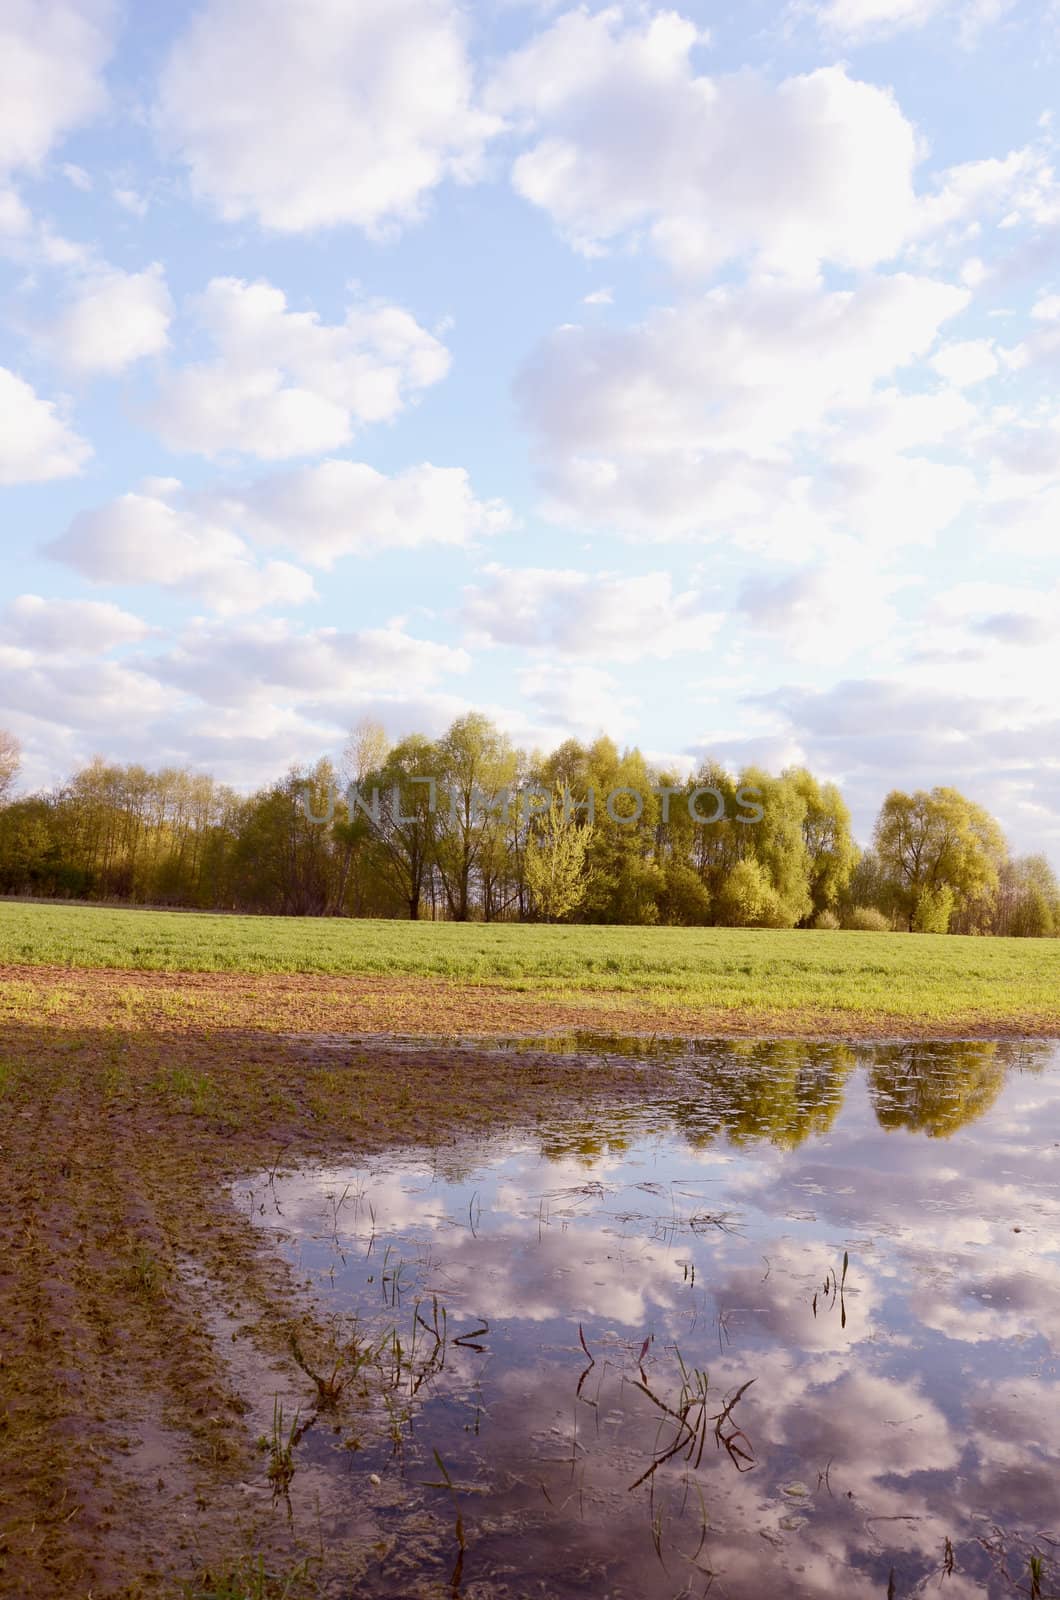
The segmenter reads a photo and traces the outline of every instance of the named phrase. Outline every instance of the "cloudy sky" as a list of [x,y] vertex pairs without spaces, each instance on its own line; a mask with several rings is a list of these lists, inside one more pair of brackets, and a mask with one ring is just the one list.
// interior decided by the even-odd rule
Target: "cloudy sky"
[[801,762],[845,785],[863,838],[887,788],[953,781],[999,813],[1015,845],[1060,853],[1060,128],[1056,124],[1060,13],[1043,0],[686,0],[680,9],[499,0],[219,0],[151,7],[100,0],[5,0],[0,13],[0,531],[0,720],[24,741],[27,784],[51,782],[94,753],[157,764],[187,761],[245,787],[340,745],[351,723],[372,714],[396,737],[479,707],[530,746],[606,731],[660,759]]

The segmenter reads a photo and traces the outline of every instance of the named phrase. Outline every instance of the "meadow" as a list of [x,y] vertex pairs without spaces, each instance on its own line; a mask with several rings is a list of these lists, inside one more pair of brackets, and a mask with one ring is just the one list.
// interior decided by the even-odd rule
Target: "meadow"
[[583,1001],[602,1023],[637,1010],[662,1025],[667,1014],[682,1026],[727,1019],[765,1028],[837,1032],[874,1023],[981,1031],[995,1023],[1002,1032],[1060,1032],[1060,941],[800,930],[427,923],[254,917],[18,902],[0,903],[0,965],[163,974],[306,976],[306,993],[333,980],[385,981],[422,1000],[422,1031],[429,1031],[432,996],[448,996],[445,1021],[451,1027],[456,992],[474,990],[479,1000],[520,995],[546,1003]]

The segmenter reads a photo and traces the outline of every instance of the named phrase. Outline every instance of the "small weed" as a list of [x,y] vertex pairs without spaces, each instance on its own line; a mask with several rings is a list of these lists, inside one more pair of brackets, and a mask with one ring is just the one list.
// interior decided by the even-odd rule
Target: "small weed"
[[259,1555],[218,1571],[203,1572],[193,1584],[185,1585],[184,1600],[291,1600],[317,1592],[311,1585],[309,1561],[302,1561],[285,1575],[268,1570],[263,1556]]
[[300,1412],[296,1411],[293,1419],[288,1423],[281,1403],[277,1396],[274,1400],[274,1410],[271,1436],[261,1436],[258,1447],[269,1454],[267,1476],[272,1486],[274,1497],[286,1496],[295,1473],[294,1452],[308,1424],[300,1426]]
[[158,1259],[148,1246],[141,1243],[137,1246],[128,1271],[128,1282],[133,1291],[151,1299],[161,1291],[163,1275],[162,1268]]
[[183,1109],[187,1109],[198,1118],[217,1114],[217,1092],[212,1079],[206,1074],[193,1072],[185,1068],[176,1067],[165,1073],[158,1074],[151,1080],[150,1089],[160,1097],[180,1102]]

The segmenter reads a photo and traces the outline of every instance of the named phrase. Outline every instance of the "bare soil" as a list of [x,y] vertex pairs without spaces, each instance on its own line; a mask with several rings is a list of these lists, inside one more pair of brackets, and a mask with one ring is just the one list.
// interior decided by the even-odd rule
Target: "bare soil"
[[390,1034],[430,1037],[477,1037],[592,1031],[644,1036],[839,1039],[845,1040],[1055,1037],[1060,1029],[1060,1012],[1005,1021],[985,1013],[963,1015],[959,1026],[879,1011],[770,1010],[765,1008],[684,1007],[611,990],[587,994],[406,976],[347,977],[312,974],[181,973],[0,965],[0,1015],[75,1016],[106,1026],[137,1024],[174,1030],[251,1029],[273,1033]]

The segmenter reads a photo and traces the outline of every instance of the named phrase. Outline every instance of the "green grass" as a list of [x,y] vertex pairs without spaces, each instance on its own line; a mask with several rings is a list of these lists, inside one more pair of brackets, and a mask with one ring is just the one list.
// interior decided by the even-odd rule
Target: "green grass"
[[452,924],[244,917],[8,902],[0,905],[0,963],[181,972],[280,973],[430,977],[534,991],[628,996],[674,1007],[901,1016],[935,1022],[962,1018],[1014,1022],[1060,1020],[1060,941],[801,931]]

